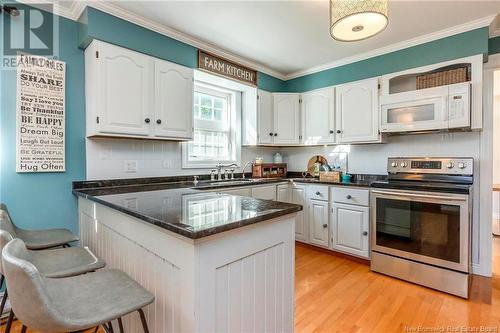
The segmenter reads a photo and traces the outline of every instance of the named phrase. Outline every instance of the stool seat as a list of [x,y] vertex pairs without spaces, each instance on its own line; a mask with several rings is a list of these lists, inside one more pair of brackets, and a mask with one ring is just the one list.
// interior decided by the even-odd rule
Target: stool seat
[[34,230],[29,230],[17,228],[16,231],[17,237],[21,239],[25,242],[27,248],[33,250],[45,249],[60,246],[72,242],[80,240],[79,238],[67,229],[56,229]]
[[154,296],[134,280],[120,270],[103,270],[96,272],[63,279],[44,279],[47,294],[53,302],[51,304],[64,320],[66,329],[71,330],[80,330],[106,323],[146,306],[154,301]]
[[45,250],[43,251],[30,251],[30,260],[42,275],[47,277],[58,278],[73,276],[78,275],[97,270],[105,266],[105,262],[97,258],[93,254],[88,248],[74,247],[69,248]]

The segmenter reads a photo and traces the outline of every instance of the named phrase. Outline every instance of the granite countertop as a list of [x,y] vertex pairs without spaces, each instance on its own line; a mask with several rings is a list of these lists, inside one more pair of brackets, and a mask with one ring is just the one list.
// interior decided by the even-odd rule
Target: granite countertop
[[263,200],[215,192],[205,192],[182,183],[163,184],[149,185],[82,189],[74,189],[73,193],[160,227],[191,239],[197,239],[297,212],[302,210],[303,206],[275,201]]
[[353,182],[347,183],[339,183],[325,182],[315,178],[302,178],[292,173],[288,179],[245,179],[238,178],[226,181],[212,181],[201,175],[202,180],[194,184],[192,176],[105,180],[73,182],[73,194],[99,203],[173,232],[192,239],[197,239],[244,226],[300,211],[302,207],[298,205],[274,201],[263,200],[215,192],[214,190],[245,186],[255,186],[288,182],[319,184],[335,186],[346,186],[369,187],[373,181],[378,180],[381,176],[355,177]]

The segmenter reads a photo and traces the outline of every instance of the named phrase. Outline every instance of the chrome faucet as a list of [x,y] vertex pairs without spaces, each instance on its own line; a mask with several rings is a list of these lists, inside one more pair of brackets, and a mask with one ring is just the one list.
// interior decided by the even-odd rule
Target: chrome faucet
[[246,163],[242,169],[242,179],[245,179],[245,169],[246,169],[248,165],[252,163],[251,161],[250,161]]
[[217,163],[216,167],[215,167],[217,171],[217,180],[222,180],[222,169],[226,167],[237,167],[238,165],[234,163],[228,164],[229,165],[224,165],[219,162],[220,163]]

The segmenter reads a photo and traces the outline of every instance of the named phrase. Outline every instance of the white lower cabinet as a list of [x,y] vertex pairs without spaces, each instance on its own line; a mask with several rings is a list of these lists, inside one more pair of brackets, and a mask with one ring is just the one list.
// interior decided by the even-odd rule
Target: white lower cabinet
[[331,245],[332,249],[337,250],[358,256],[368,258],[369,256],[369,207],[358,206],[340,203],[332,203],[331,227],[332,243]]
[[290,192],[290,203],[298,204],[303,206],[303,210],[296,214],[295,229],[295,235],[297,240],[304,242],[308,242],[308,231],[306,215],[306,203],[305,186],[301,185],[292,185]]
[[277,187],[276,194],[277,198],[276,199],[277,201],[289,203],[290,201],[290,189],[288,184],[284,184],[282,185],[278,185]]
[[267,200],[274,200],[302,205],[303,210],[296,215],[295,222],[295,240],[301,242],[364,258],[369,259],[369,189],[346,187],[337,187],[325,185],[289,183],[289,184],[265,185],[223,189],[216,191]]
[[309,243],[319,246],[325,247],[329,247],[329,217],[328,210],[329,202],[324,201],[309,199],[308,202],[308,213],[309,235]]
[[263,186],[253,187],[251,190],[251,195],[253,198],[265,200],[276,200],[276,185],[270,185],[268,186]]
[[252,189],[249,187],[242,187],[240,188],[228,189],[216,190],[216,192],[227,193],[227,194],[243,196],[250,197],[252,196]]

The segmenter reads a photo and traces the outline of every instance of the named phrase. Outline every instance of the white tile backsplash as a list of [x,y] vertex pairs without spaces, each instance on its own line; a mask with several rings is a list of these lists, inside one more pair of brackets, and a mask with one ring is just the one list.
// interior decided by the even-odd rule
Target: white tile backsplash
[[409,135],[389,136],[386,143],[382,144],[371,144],[336,146],[300,147],[281,148],[280,152],[284,157],[284,162],[288,163],[288,170],[301,172],[306,169],[308,160],[313,156],[318,154],[322,155],[328,160],[330,155],[335,152],[342,151],[349,151],[348,156],[348,172],[354,174],[358,173],[365,174],[386,174],[387,162],[387,157],[408,156],[440,156],[471,157],[475,158],[477,170],[478,166],[480,141],[480,136],[479,132],[457,132],[453,133],[444,133]]
[[[160,141],[125,139],[103,138],[86,139],[87,169],[87,180],[147,177],[153,177],[200,174],[207,174],[211,171],[207,169],[182,169],[182,164],[181,143],[172,141]],[[263,157],[266,162],[272,161],[272,156],[278,149],[270,147],[242,147],[242,166],[248,161],[252,161],[256,157]],[[132,172],[130,166],[137,165],[136,172]],[[247,168],[246,172],[251,172],[250,168]],[[241,172],[240,169],[235,172]]]

